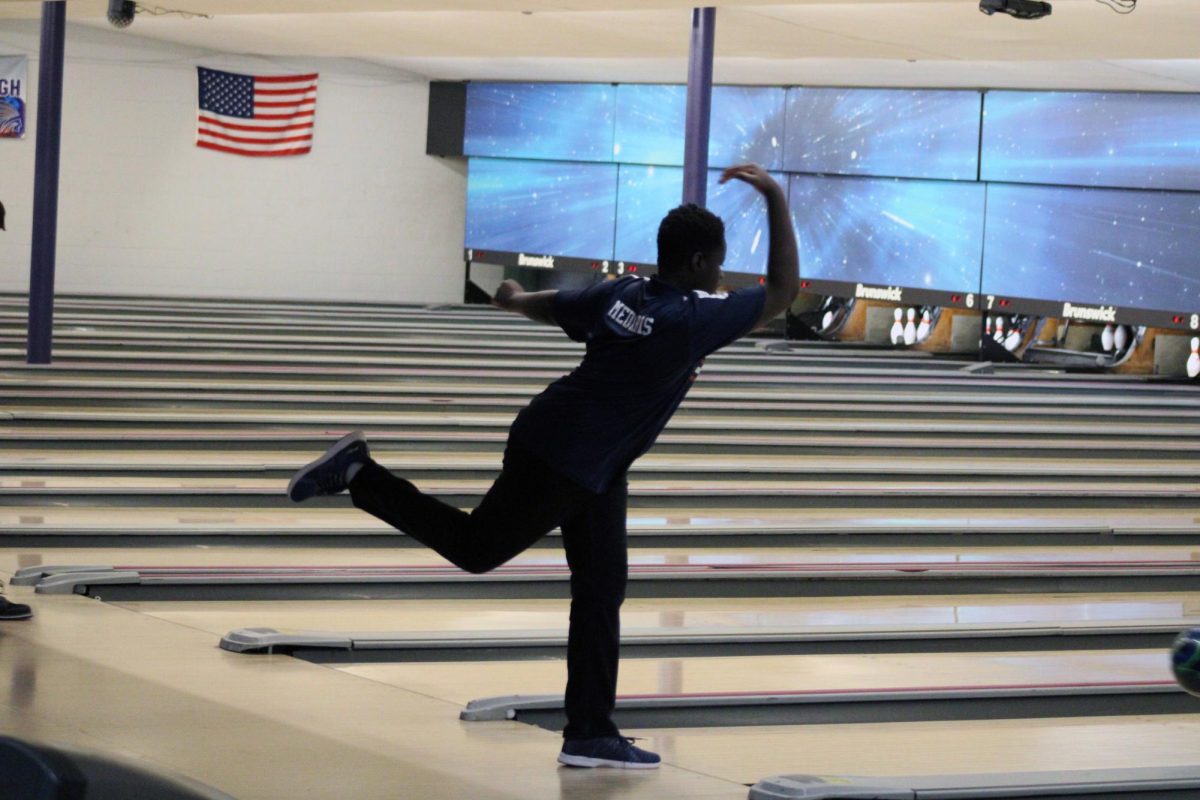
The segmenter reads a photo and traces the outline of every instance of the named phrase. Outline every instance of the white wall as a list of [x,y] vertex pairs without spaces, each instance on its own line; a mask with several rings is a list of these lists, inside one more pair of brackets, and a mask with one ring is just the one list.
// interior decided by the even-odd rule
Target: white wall
[[[461,259],[466,187],[465,161],[425,156],[428,82],[393,69],[346,59],[275,59],[217,54],[142,39],[129,33],[70,24],[67,31],[56,280],[56,292],[263,298],[388,301],[461,301],[464,269]],[[196,65],[249,73],[320,72],[313,151],[299,157],[249,158],[195,148]],[[0,54],[28,54],[30,129],[23,141],[0,140],[0,198],[7,208],[7,233],[0,232],[0,291],[28,291],[37,101],[37,24],[8,20],[0,28]]]

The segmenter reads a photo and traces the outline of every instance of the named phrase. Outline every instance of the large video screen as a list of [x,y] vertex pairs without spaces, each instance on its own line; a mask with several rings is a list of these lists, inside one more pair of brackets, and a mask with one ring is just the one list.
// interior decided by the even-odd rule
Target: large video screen
[[977,177],[981,96],[977,91],[831,88],[800,88],[787,91],[786,132],[783,169],[794,172],[946,179],[974,181]]
[[1006,297],[1061,301],[1154,310],[1195,312],[1200,309],[1200,194],[1168,192],[993,184],[988,187],[983,293]]
[[[682,202],[683,168],[653,166],[621,165],[618,196],[615,256],[618,260],[640,264],[655,264],[657,260],[657,230],[663,216]],[[706,207],[725,222],[727,251],[723,271],[731,273],[765,274],[769,241],[765,202],[756,190],[738,181],[719,184],[720,170],[709,170]],[[786,179],[780,175],[774,175],[782,185]]]
[[619,171],[614,256],[617,260],[643,264],[655,264],[657,260],[657,231],[660,221],[667,212],[680,204],[682,195],[683,169],[676,167],[648,166],[622,164]]
[[1200,190],[1200,95],[1188,94],[988,91],[984,99],[986,113],[983,134],[982,175],[983,180],[1110,187]]
[[474,158],[469,161],[465,246],[472,249],[544,254],[596,259],[613,258],[613,222],[616,211],[617,166],[613,164],[550,162]]
[[[718,86],[713,89],[710,124],[709,166],[715,168],[750,162],[757,163],[768,169],[778,168],[782,158],[784,94],[783,88]],[[621,84],[617,90],[614,160],[625,163],[683,166],[686,108],[686,85]]]
[[[741,181],[732,180],[722,185],[718,183],[721,174],[720,170],[710,171],[707,189],[707,207],[721,218],[725,224],[727,251],[722,272],[765,275],[770,238],[766,202],[759,192]],[[787,191],[787,176],[772,172],[772,177]]]
[[464,149],[465,155],[510,158],[557,159],[575,161],[613,161],[613,127],[616,89],[610,84],[528,83],[470,83],[467,87],[467,99]]
[[947,292],[977,292],[980,282],[984,209],[984,186],[978,183],[792,175],[790,189],[790,206],[800,245],[802,277],[819,280],[891,286]]

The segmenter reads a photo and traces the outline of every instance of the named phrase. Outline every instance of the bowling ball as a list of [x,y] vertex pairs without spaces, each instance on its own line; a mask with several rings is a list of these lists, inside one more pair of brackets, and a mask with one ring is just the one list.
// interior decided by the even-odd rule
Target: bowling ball
[[1186,691],[1195,696],[1200,697],[1200,627],[1183,631],[1175,640],[1172,647],[1172,668],[1177,681]]

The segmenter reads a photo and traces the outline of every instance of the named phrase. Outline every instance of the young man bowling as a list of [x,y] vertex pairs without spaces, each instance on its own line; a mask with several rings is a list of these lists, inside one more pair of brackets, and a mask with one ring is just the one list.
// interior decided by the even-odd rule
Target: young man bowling
[[694,204],[676,208],[662,220],[658,233],[658,277],[630,277],[594,284],[581,290],[526,292],[513,280],[502,283],[494,298],[495,305],[562,328],[570,338],[587,344],[582,364],[535,397],[512,424],[500,475],[474,512],[466,513],[425,494],[372,460],[362,433],[349,434],[293,477],[288,494],[295,502],[348,489],[354,505],[392,525],[466,571],[484,573],[508,561],[558,526],[572,577],[565,702],[567,722],[559,763],[582,767],[655,768],[661,759],[621,736],[612,720],[618,672],[619,618],[627,577],[626,520],[628,467],[649,449],[682,401],[706,356],[779,315],[795,298],[799,286],[797,250],[783,189],[755,164],[726,169],[721,181],[740,180],[757,189],[766,199],[770,236],[766,285],[716,296],[726,250],[722,220]]

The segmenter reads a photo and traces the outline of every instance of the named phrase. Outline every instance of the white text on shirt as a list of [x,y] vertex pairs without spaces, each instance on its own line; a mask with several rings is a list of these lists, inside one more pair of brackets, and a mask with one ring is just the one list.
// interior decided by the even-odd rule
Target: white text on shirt
[[613,304],[607,315],[622,328],[636,335],[649,335],[653,329],[654,318],[638,314],[632,309],[618,300]]

